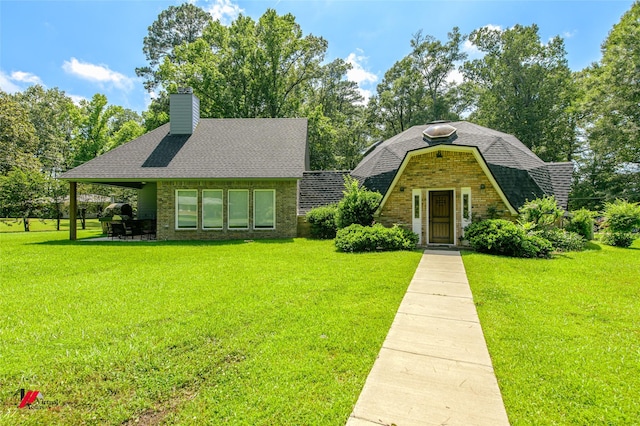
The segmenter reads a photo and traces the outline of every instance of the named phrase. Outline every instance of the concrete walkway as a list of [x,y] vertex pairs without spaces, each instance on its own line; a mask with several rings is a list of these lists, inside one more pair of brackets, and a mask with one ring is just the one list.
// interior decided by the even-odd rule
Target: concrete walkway
[[497,426],[509,424],[473,300],[461,256],[457,251],[426,250],[395,317],[393,324],[348,421],[347,426],[394,425],[400,426],[419,425],[486,425]]

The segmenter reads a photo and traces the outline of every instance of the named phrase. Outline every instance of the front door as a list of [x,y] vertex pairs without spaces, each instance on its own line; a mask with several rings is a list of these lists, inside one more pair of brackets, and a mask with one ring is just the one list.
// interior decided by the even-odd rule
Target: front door
[[431,191],[429,194],[429,243],[436,244],[453,244],[453,205],[452,201],[453,197],[452,191]]

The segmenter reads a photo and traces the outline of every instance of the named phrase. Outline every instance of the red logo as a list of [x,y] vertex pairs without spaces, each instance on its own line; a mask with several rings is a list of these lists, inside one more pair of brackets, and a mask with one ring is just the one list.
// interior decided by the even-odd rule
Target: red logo
[[29,390],[25,393],[24,389],[20,389],[21,397],[21,401],[18,408],[24,408],[28,407],[32,404],[38,399],[42,400],[44,398],[41,392],[37,390]]

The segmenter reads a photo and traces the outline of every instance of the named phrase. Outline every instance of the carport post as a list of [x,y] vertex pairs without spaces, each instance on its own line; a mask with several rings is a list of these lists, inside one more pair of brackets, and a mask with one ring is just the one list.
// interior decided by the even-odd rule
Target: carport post
[[75,241],[77,238],[77,183],[72,181],[70,184],[70,197],[69,214],[70,226],[69,230],[70,234],[70,240]]

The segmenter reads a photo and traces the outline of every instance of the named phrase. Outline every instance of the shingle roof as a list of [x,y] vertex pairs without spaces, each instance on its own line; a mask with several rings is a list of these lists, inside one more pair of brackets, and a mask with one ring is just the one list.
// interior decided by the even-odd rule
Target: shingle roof
[[303,172],[308,168],[307,145],[307,120],[302,118],[287,118],[277,119],[260,118],[256,119],[201,119],[193,135],[170,135],[168,123],[130,142],[104,154],[61,175],[61,179],[70,180],[74,179],[104,181],[171,179],[258,178],[302,178]]
[[307,171],[304,174],[299,187],[299,214],[305,214],[312,208],[331,204],[339,202],[343,197],[343,191],[345,190],[344,181],[344,177],[349,174],[349,171]]
[[379,191],[384,195],[392,182],[407,153],[411,151],[444,144],[474,147],[478,149],[505,195],[514,208],[518,208],[526,201],[545,195],[555,195],[559,204],[565,208],[570,187],[572,168],[572,163],[545,163],[514,136],[464,121],[448,123],[457,129],[456,134],[445,140],[423,138],[423,133],[430,125],[415,126],[381,143],[364,158],[351,174],[370,189]]

